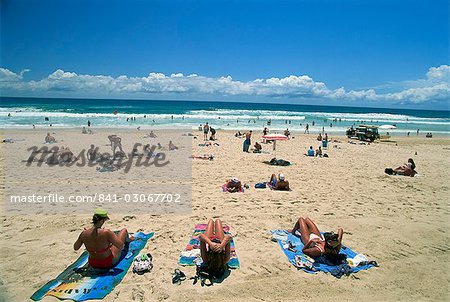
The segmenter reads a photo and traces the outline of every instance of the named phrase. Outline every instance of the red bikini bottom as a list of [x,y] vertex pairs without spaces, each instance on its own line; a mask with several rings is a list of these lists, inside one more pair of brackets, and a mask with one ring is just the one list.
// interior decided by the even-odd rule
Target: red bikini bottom
[[88,261],[91,267],[101,269],[111,268],[113,265],[113,255],[111,252],[110,255],[108,257],[101,259],[94,259],[90,257],[89,256]]

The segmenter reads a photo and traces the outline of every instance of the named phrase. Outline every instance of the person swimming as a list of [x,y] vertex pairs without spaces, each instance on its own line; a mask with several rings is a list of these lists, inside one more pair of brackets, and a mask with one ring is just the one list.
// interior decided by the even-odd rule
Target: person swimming
[[220,219],[216,219],[216,222],[211,219],[208,222],[205,232],[199,235],[201,256],[204,265],[208,273],[214,277],[221,277],[225,271],[226,265],[230,259],[231,255],[231,249],[230,244],[231,240],[231,236],[224,233],[222,223]]
[[73,246],[75,251],[79,250],[83,244],[89,253],[88,263],[91,267],[99,269],[106,269],[114,267],[119,262],[121,255],[126,243],[134,240],[134,237],[129,236],[127,229],[122,229],[117,235],[109,229],[104,229],[102,228],[105,222],[109,219],[107,210],[102,209],[95,209],[92,222],[93,223],[93,227],[83,230],[76,241]]

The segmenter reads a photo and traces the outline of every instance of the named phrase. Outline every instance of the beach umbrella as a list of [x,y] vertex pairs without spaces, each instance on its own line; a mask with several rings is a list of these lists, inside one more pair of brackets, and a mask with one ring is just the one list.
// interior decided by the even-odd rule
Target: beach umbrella
[[273,151],[276,151],[276,141],[281,140],[287,140],[288,138],[287,136],[280,134],[266,134],[268,135],[263,135],[262,138],[273,141]]
[[379,129],[387,130],[396,129],[397,127],[393,125],[391,125],[385,124],[387,125],[383,125],[379,126]]

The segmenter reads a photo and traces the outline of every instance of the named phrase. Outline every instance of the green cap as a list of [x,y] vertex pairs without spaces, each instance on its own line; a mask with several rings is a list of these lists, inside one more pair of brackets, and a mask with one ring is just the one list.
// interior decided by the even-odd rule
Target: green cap
[[98,208],[94,210],[94,215],[96,215],[103,218],[108,218],[109,220],[108,213],[105,209],[99,208]]

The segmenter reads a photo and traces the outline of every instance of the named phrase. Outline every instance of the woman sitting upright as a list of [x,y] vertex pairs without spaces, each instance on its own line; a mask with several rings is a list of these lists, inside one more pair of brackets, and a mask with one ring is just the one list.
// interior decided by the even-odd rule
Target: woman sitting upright
[[84,243],[89,255],[88,261],[91,267],[99,269],[108,269],[114,267],[120,260],[121,255],[126,243],[134,240],[134,237],[130,237],[126,229],[122,229],[117,235],[109,229],[103,229],[102,226],[109,219],[107,211],[103,209],[97,209],[94,211],[93,222],[93,227],[83,230],[74,244],[74,250],[79,250]]

